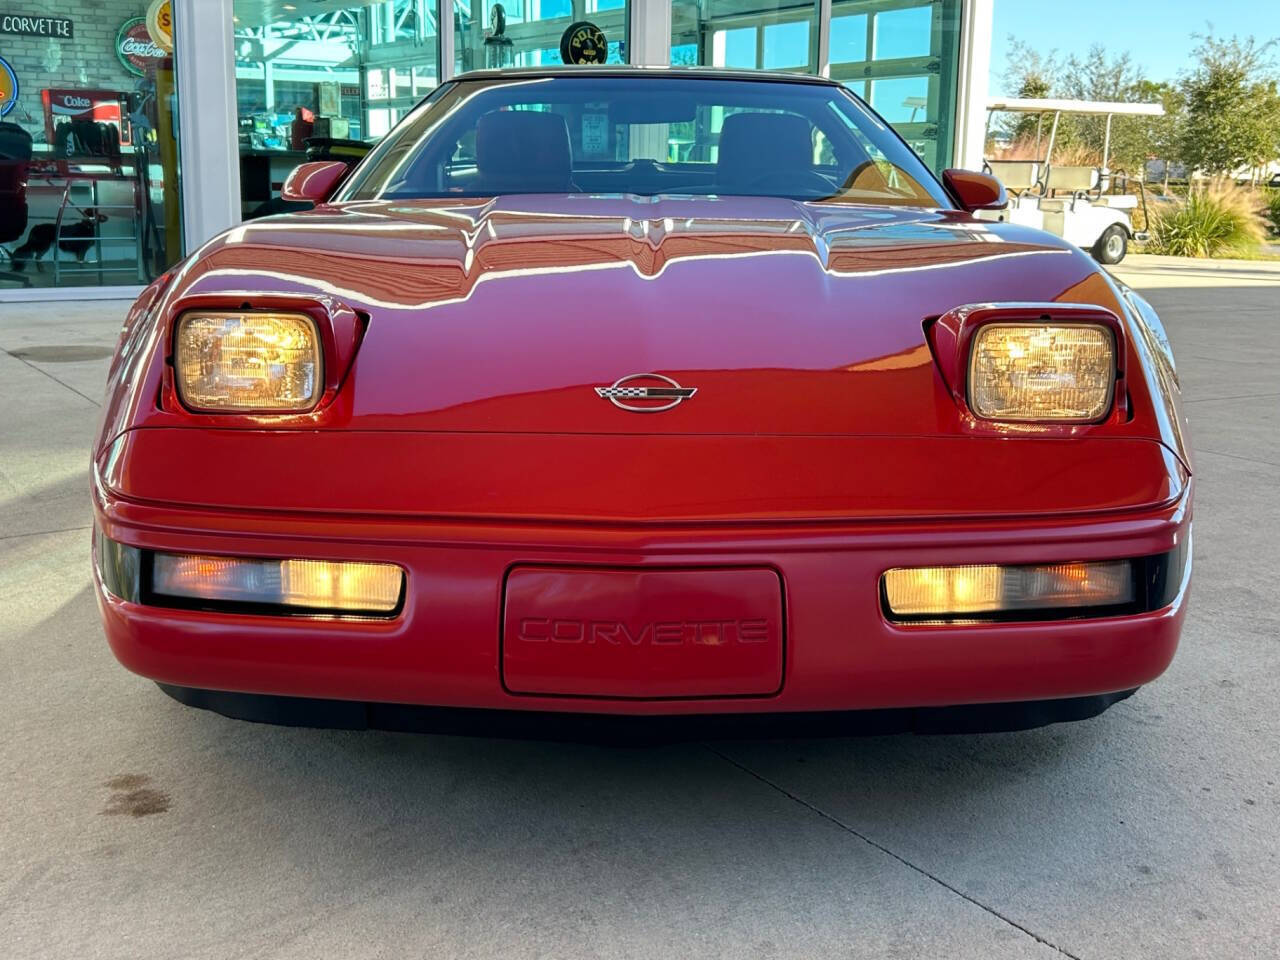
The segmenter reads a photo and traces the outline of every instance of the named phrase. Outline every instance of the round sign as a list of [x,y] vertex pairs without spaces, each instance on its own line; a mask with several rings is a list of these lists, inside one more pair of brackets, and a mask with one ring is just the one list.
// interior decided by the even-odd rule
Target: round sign
[[560,45],[560,51],[563,63],[577,65],[606,63],[608,55],[608,44],[604,33],[595,24],[588,21],[580,21],[570,25],[563,34]]
[[7,115],[17,104],[20,89],[18,77],[11,65],[0,56],[0,117]]
[[501,3],[495,3],[492,8],[490,14],[490,22],[491,36],[496,37],[500,37],[505,36],[507,21],[505,9]]
[[126,70],[138,76],[146,76],[148,67],[167,57],[168,53],[153,40],[149,32],[146,19],[139,16],[123,22],[116,36],[116,54]]
[[170,0],[153,0],[148,12],[146,20],[148,32],[157,45],[167,53],[172,53],[174,49],[173,36],[173,21],[172,8]]

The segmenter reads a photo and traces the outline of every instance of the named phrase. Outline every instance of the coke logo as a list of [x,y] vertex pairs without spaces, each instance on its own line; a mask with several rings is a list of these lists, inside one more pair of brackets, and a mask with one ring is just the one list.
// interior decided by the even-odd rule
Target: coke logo
[[153,41],[148,38],[144,41],[127,36],[121,42],[120,50],[123,55],[156,58],[165,57],[165,52]]

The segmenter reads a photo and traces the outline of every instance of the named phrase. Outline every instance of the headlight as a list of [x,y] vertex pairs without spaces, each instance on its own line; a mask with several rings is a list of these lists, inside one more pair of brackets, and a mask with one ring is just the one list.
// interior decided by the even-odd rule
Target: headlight
[[178,319],[175,343],[175,377],[179,398],[186,407],[202,411],[253,412],[301,412],[315,407],[323,390],[323,368],[320,338],[316,323],[304,313],[220,312],[189,312]]
[[969,408],[983,419],[1014,421],[1059,421],[1092,422],[1102,419],[1111,407],[1117,368],[1115,340],[1112,330],[1100,325],[1025,325],[993,323],[980,328],[974,336],[971,349],[968,382]]

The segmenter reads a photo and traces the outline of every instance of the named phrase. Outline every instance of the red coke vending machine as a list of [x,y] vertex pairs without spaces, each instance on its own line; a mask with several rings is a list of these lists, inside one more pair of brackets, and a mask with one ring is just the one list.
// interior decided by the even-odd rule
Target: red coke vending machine
[[64,124],[83,121],[106,124],[115,128],[120,146],[131,145],[130,124],[126,121],[128,117],[126,95],[118,91],[75,89],[50,89],[41,90],[45,119],[47,143],[59,144],[59,128]]

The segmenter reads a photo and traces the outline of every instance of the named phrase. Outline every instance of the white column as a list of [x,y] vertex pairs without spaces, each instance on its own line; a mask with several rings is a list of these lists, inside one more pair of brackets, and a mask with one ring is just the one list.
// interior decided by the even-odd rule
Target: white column
[[[818,76],[830,78],[830,35],[832,12],[832,0],[819,0],[818,9],[817,52],[817,61],[816,65]],[[868,20],[874,19],[869,13]]]
[[953,165],[964,169],[981,170],[984,158],[986,125],[986,109],[989,93],[993,21],[993,0],[964,0],[962,7],[959,72]]
[[238,131],[238,114],[235,89],[232,0],[174,0],[175,58],[179,104],[179,147],[182,170],[183,233],[188,253],[218,233],[241,222]]
[[455,30],[453,0],[436,0],[437,4],[438,69],[440,82],[446,82],[456,75],[454,28]]
[[631,65],[664,66],[670,65],[671,41],[671,0],[630,0],[630,32],[628,58]]

